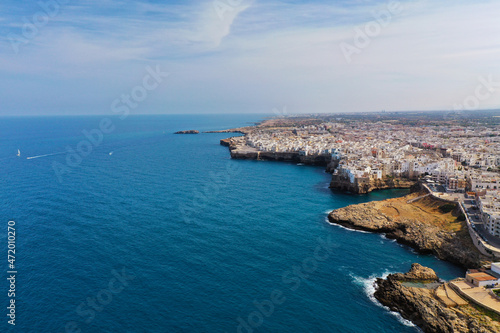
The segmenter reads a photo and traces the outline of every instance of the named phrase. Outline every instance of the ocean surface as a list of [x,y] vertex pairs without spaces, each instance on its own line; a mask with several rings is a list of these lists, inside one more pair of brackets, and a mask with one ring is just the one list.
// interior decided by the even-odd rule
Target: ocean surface
[[[366,195],[350,195],[328,190],[329,176],[323,168],[276,162],[231,160],[227,148],[219,145],[219,140],[230,136],[225,134],[173,135],[173,131],[193,129],[204,131],[249,125],[262,119],[262,115],[166,116],[131,116],[125,119],[94,117],[0,118],[0,244],[4,253],[0,268],[3,277],[0,282],[1,332],[370,332],[419,332],[416,328],[375,302],[372,295],[374,279],[392,272],[407,271],[413,261],[432,267],[444,280],[464,275],[463,269],[430,256],[416,254],[410,249],[380,235],[351,231],[326,222],[327,211],[352,204],[404,195],[402,190],[379,191]],[[16,327],[7,324],[7,223],[10,219],[16,221]]]

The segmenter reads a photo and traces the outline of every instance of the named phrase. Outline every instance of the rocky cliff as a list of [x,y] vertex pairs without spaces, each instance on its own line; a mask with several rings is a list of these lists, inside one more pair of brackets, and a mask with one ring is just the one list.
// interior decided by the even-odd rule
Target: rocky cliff
[[221,145],[229,147],[231,156],[231,158],[236,159],[259,160],[282,161],[300,163],[311,165],[320,165],[327,166],[331,160],[331,155],[311,155],[305,156],[298,153],[300,152],[283,152],[261,151],[246,145],[245,137],[241,136],[239,137],[233,137],[226,139],[220,140]]
[[330,185],[330,188],[344,191],[348,191],[352,193],[361,194],[369,193],[374,190],[381,189],[400,189],[411,188],[416,182],[407,179],[399,178],[389,178],[377,180],[363,179],[357,178],[354,183],[351,183],[348,178],[333,173],[332,178]]
[[459,221],[455,212],[444,213],[439,210],[445,203],[428,196],[421,197],[426,193],[414,193],[404,197],[354,205],[332,211],[329,215],[329,221],[349,228],[386,234],[388,238],[395,239],[399,242],[410,246],[422,253],[435,254],[438,258],[459,264],[465,267],[478,267],[489,259],[479,253],[470,239],[465,222]]
[[425,333],[487,333],[500,332],[500,324],[496,321],[489,317],[483,312],[469,305],[465,305],[458,307],[448,307],[437,299],[435,289],[419,288],[405,285],[404,282],[429,282],[436,281],[438,277],[432,269],[424,267],[418,264],[413,264],[410,271],[405,274],[394,274],[390,275],[385,279],[377,279],[375,296],[383,305],[387,306],[393,311],[399,312],[404,318],[411,321],[422,329]]

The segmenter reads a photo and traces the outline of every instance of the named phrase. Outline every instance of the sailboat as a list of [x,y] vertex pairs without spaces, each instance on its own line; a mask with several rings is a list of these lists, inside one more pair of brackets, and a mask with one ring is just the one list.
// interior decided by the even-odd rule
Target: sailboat
[[17,156],[20,157],[21,155],[20,151],[18,148]]

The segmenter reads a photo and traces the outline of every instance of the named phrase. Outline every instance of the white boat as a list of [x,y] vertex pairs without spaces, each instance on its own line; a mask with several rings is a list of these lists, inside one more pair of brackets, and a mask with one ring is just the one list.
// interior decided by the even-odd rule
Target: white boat
[[113,151],[109,152],[109,155],[112,155],[113,153]]
[[21,155],[20,151],[18,148],[17,156],[20,157]]

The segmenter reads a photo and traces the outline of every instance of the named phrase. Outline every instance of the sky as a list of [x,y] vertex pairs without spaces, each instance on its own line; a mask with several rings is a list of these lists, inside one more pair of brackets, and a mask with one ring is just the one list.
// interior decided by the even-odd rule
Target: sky
[[412,1],[228,0],[170,1],[52,0],[30,1],[3,0],[0,6],[0,115],[94,115],[118,113],[120,106],[126,105],[136,114],[165,113],[309,113],[334,112],[483,109],[500,108],[500,1],[426,0]]

